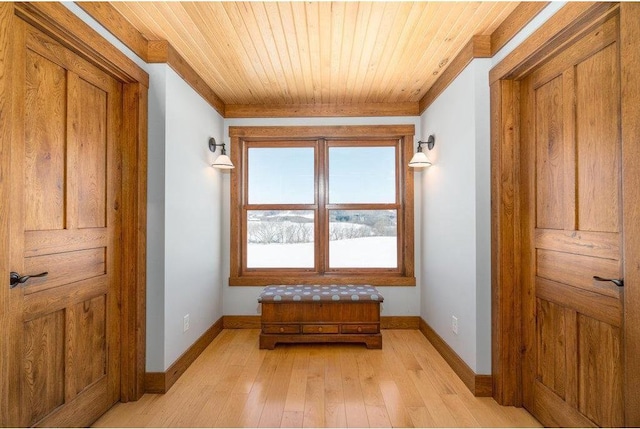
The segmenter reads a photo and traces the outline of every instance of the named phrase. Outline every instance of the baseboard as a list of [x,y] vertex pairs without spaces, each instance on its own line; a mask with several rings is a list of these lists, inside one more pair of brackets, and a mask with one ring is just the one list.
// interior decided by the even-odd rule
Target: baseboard
[[223,318],[223,325],[224,329],[261,329],[260,315],[252,316],[233,316],[225,315]]
[[421,318],[418,316],[381,316],[381,329],[419,329],[419,326]]
[[487,397],[492,396],[492,375],[477,375],[444,340],[421,318],[419,318],[419,328],[422,333],[431,343],[473,394],[478,397]]
[[[419,329],[420,322],[421,318],[418,316],[381,316],[381,329]],[[231,316],[227,315],[223,317],[223,325],[224,329],[260,329],[261,325],[260,320],[260,316]]]
[[219,335],[223,328],[223,316],[218,320],[194,342],[194,344],[188,349],[168,368],[166,372],[154,372],[145,374],[145,392],[150,393],[166,393],[186,370],[213,340]]

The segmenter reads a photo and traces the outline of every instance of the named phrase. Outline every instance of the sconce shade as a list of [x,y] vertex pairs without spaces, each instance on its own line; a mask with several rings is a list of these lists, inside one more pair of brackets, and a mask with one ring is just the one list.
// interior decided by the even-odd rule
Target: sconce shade
[[234,166],[230,159],[226,154],[225,145],[224,143],[217,143],[213,137],[211,137],[208,142],[209,150],[215,153],[216,148],[219,146],[221,147],[221,155],[211,164],[213,168],[229,170],[234,168]]
[[415,153],[415,154],[410,161],[408,165],[413,168],[421,168],[426,167],[432,165],[431,161],[430,161],[425,153],[421,151]]
[[423,168],[432,165],[432,163],[423,151],[423,145],[427,146],[428,150],[432,150],[435,145],[435,135],[430,135],[426,141],[418,141],[417,151],[410,161],[408,166],[414,168]]
[[213,162],[212,167],[220,169],[233,169],[234,167],[230,159],[226,154],[222,154]]

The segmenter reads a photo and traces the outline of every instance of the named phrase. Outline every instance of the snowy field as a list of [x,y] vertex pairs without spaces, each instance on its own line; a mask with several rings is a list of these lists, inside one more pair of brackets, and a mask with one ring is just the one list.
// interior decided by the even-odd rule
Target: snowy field
[[[330,268],[397,268],[397,242],[396,237],[364,237],[360,238],[330,241]],[[247,268],[314,268],[314,243],[276,244],[256,244],[248,243]]]

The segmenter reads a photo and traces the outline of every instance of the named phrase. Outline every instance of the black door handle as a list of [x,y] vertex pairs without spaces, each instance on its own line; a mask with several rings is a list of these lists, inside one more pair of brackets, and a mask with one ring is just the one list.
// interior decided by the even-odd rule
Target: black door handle
[[622,279],[614,279],[604,278],[597,276],[593,276],[593,279],[597,281],[609,281],[613,283],[617,286],[619,287],[623,287],[624,285],[624,280]]
[[11,272],[10,275],[10,290],[19,284],[20,284],[24,283],[31,278],[38,277],[44,277],[48,275],[48,272],[44,272],[39,274],[22,276],[16,272]]

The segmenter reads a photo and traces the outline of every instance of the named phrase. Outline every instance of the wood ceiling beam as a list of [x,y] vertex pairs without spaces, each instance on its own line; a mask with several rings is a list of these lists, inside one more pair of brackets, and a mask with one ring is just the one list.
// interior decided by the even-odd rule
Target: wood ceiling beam
[[254,105],[225,105],[225,113],[227,118],[242,118],[263,117],[267,118],[286,117],[355,117],[362,116],[366,117],[377,116],[418,116],[418,102],[404,102],[402,103],[364,103],[342,104],[297,104],[293,105],[289,104],[285,105],[272,104]]
[[213,90],[195,71],[177,51],[166,40],[148,40],[108,2],[77,2],[78,6],[86,12],[144,61],[148,63],[166,63],[217,111],[224,117],[226,112],[224,103]]
[[164,40],[149,40],[147,50],[147,63],[166,63],[180,76],[200,95],[216,110],[224,117],[226,113],[225,104],[204,80],[198,74],[191,66],[175,49],[171,44]]
[[503,47],[543,9],[547,6],[550,2],[522,2],[513,11],[490,36],[481,36],[477,35],[472,38],[451,62],[449,66],[444,70],[438,79],[429,89],[419,102],[419,114],[422,114],[468,65],[474,58],[489,58],[493,56]]
[[108,2],[77,2],[76,4],[97,21],[137,55],[137,56],[146,61],[147,43],[147,39]]

